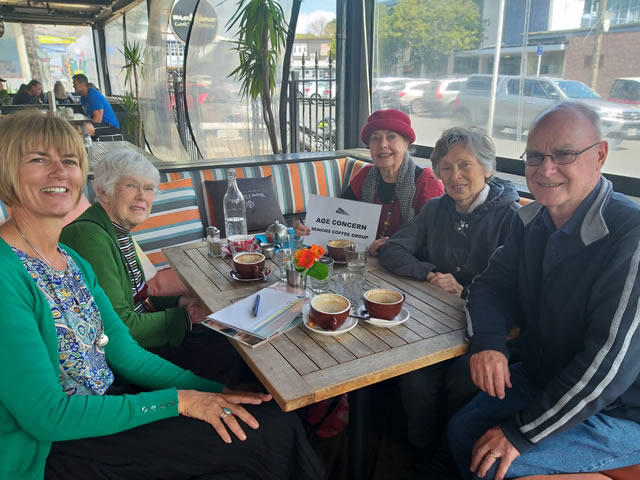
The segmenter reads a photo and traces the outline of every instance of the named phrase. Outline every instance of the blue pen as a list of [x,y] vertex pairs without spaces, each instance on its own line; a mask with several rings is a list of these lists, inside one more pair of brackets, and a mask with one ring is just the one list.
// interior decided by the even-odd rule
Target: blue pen
[[258,313],[260,301],[260,295],[259,293],[256,297],[255,302],[253,308],[253,316],[256,318]]

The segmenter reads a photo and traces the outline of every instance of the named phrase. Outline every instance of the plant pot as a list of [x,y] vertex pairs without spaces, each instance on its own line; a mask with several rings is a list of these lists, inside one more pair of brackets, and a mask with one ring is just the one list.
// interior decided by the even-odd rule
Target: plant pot
[[300,288],[305,288],[306,286],[307,276],[293,269],[286,269],[287,281],[287,285]]

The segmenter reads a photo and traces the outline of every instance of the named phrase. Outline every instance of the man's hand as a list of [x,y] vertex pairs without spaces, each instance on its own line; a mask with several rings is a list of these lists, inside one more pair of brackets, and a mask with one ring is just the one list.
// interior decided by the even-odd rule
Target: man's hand
[[454,294],[460,297],[463,291],[463,286],[458,283],[454,277],[449,273],[431,272],[428,275],[427,280],[432,284],[444,290]]
[[520,453],[507,438],[499,426],[495,426],[488,430],[475,444],[472,453],[472,458],[470,470],[476,473],[478,477],[483,478],[495,461],[499,462],[499,464],[494,480],[503,480],[507,471],[514,459],[518,457]]
[[507,358],[503,353],[493,350],[485,350],[472,355],[470,358],[470,367],[472,380],[478,388],[493,397],[504,399],[505,395],[505,387],[511,388],[510,375]]

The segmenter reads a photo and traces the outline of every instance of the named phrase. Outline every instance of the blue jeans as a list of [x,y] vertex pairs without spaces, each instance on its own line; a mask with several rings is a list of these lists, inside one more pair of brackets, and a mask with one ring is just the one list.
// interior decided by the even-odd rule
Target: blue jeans
[[[523,476],[548,474],[594,472],[623,467],[640,463],[640,424],[633,421],[614,417],[600,413],[571,428],[546,438],[530,450],[515,459],[507,472],[506,478],[518,478]],[[465,480],[471,480],[479,478],[470,471],[472,449],[478,439],[490,428],[501,423],[530,404],[538,392],[538,388],[528,381],[520,364],[511,366],[511,376],[512,388],[508,389],[503,400],[491,397],[483,392],[477,394],[471,402],[454,416],[448,425],[448,437],[451,450],[458,469]],[[493,480],[498,465],[497,461],[484,478]]]

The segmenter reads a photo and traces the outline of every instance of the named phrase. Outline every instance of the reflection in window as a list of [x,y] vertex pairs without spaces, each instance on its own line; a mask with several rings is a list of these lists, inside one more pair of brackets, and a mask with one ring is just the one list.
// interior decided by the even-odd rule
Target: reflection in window
[[[108,72],[112,95],[122,95],[125,90],[124,80],[126,75],[122,68],[125,63],[123,54],[122,54],[124,38],[123,23],[123,16],[116,19],[105,26],[105,39],[107,58]],[[89,78],[90,82],[93,79]]]
[[[457,124],[468,124],[489,129],[496,142],[499,157],[517,158],[525,146],[530,122],[545,109],[561,100],[574,99],[590,103],[606,122],[605,134],[610,146],[609,156],[604,168],[605,172],[640,177],[640,164],[635,160],[640,154],[640,106],[609,93],[619,80],[640,78],[640,67],[637,62],[640,10],[640,0],[607,3],[605,28],[596,28],[600,2],[593,0],[579,2],[568,0],[505,1],[496,95],[490,97],[498,34],[499,2],[462,0],[377,0],[375,11],[372,104],[374,108],[401,108],[411,114],[418,144],[432,146],[445,129]],[[435,85],[447,80],[467,81],[453,95],[440,88],[425,88],[409,102],[398,95],[401,91],[395,84],[429,79]],[[487,125],[491,101],[495,110],[493,125]],[[596,42],[600,45],[599,62],[592,62]],[[421,100],[421,108],[411,107]]]
[[52,91],[55,81],[61,81],[68,93],[73,91],[71,77],[76,73],[83,73],[96,80],[96,65],[91,28],[87,26],[64,26],[29,24],[5,23],[5,34],[0,40],[0,70],[2,78],[8,79],[8,88],[13,91],[17,90],[21,83],[26,83],[35,78],[43,83],[43,91]]

